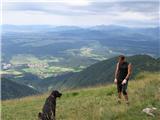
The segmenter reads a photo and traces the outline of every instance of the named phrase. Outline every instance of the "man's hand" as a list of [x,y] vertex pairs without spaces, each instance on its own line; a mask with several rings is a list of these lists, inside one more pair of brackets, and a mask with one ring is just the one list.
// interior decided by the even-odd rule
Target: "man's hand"
[[122,85],[126,84],[127,80],[125,78],[122,82]]
[[117,79],[115,77],[114,83],[117,84]]

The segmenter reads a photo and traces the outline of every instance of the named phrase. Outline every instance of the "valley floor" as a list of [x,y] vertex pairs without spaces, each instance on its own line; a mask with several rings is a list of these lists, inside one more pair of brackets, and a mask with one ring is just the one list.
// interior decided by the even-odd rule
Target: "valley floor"
[[[128,107],[123,100],[121,104],[117,104],[116,97],[117,93],[116,92],[116,86],[114,85],[103,86],[99,87],[82,89],[78,90],[67,91],[63,91],[63,96],[59,99],[57,99],[57,120],[160,120],[160,77],[159,73],[145,73],[145,72],[138,75],[135,80],[130,81],[128,88],[130,105]],[[20,99],[2,101],[2,120],[37,120],[37,115],[41,110],[46,98],[50,94],[46,92],[46,94],[38,96],[28,97]],[[142,112],[142,108],[143,109],[147,107],[156,107],[157,111],[154,113],[156,117],[151,117]]]

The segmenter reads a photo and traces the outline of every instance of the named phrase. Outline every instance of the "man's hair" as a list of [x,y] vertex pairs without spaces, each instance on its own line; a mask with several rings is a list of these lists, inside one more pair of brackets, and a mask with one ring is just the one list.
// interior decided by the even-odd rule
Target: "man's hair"
[[124,61],[125,57],[124,55],[120,55],[119,57],[122,61],[123,59]]

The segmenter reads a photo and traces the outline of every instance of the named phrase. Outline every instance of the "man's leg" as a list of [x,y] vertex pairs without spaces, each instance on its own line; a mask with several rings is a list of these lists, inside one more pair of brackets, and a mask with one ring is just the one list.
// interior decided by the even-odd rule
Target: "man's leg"
[[126,101],[128,101],[128,93],[124,96]]
[[123,92],[118,92],[118,98],[121,99],[122,93]]
[[124,95],[124,97],[127,105],[128,104],[129,106],[128,94]]
[[128,103],[129,105],[128,96],[127,90],[128,82],[122,86],[122,88],[123,94],[127,105]]
[[122,92],[118,92],[118,103],[121,103],[121,100]]
[[117,83],[117,87],[118,95],[118,103],[121,103],[122,90],[122,86],[121,83]]
[[128,101],[128,93],[126,91],[125,94],[123,93],[125,100]]

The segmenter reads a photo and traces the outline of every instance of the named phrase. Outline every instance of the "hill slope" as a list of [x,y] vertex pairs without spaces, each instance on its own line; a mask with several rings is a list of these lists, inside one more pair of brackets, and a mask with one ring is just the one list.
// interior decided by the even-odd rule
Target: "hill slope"
[[28,96],[38,94],[39,92],[27,86],[20,84],[17,83],[7,79],[2,78],[1,85],[2,89],[1,87],[2,91],[2,100],[17,98]]
[[[57,100],[57,119],[60,120],[156,120],[160,119],[160,93],[159,89],[160,83],[160,79],[159,73],[142,73],[136,77],[136,79],[129,82],[129,88],[128,86],[130,104],[128,107],[123,101],[120,105],[116,103],[116,90],[115,85],[110,85],[103,87],[98,87],[71,91],[63,92],[63,96]],[[22,99],[2,101],[2,119],[5,120],[33,120],[37,119],[37,113],[40,112],[45,100],[49,93],[39,96],[35,96]],[[146,115],[145,113],[141,112],[144,108],[153,106],[159,109],[154,113],[156,117],[151,117]]]
[[[104,84],[110,83],[113,81],[114,77],[114,73],[117,60],[117,57],[116,57],[100,62],[99,62],[89,67],[78,73],[72,75],[63,79],[59,80],[60,79],[49,78],[45,80],[45,85],[46,87],[47,85],[51,88],[52,87],[55,89],[76,88],[92,86]],[[127,61],[133,65],[133,69],[132,78],[133,78],[139,73],[145,71],[150,71],[154,72],[155,71],[159,71],[160,69],[159,67],[160,65],[159,59],[152,58],[151,56],[145,55],[136,55],[128,57],[127,56]],[[43,83],[39,86],[44,85],[44,83]]]

